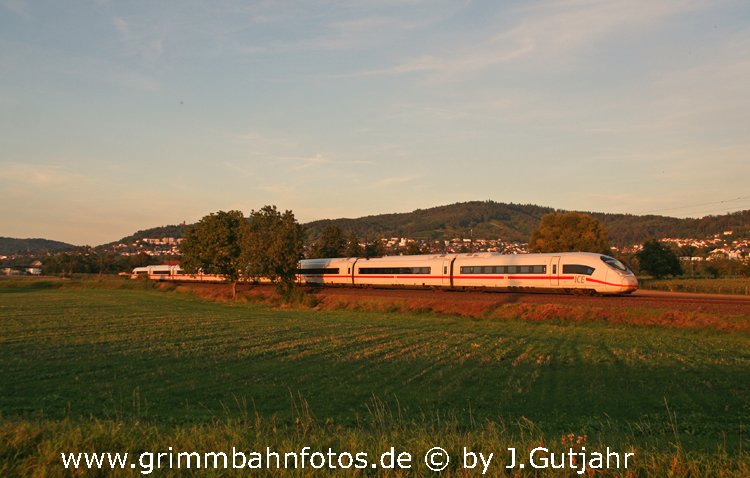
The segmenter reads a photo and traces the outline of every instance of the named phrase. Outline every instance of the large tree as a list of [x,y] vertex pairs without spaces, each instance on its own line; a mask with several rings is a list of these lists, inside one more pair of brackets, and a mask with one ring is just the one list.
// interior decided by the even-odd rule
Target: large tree
[[675,276],[681,274],[682,270],[679,259],[673,250],[669,247],[656,240],[650,240],[643,244],[643,248],[636,253],[640,266],[640,270],[648,273],[656,278],[660,278],[669,275]]
[[252,211],[250,217],[249,232],[244,249],[243,257],[249,276],[257,279],[263,277],[267,278],[277,285],[283,294],[288,294],[293,287],[299,260],[302,258],[304,247],[304,231],[302,227],[296,220],[293,213],[288,210],[282,214],[273,206],[265,206],[258,211]]
[[359,239],[354,232],[350,232],[349,236],[347,240],[347,244],[344,255],[347,257],[362,257],[364,253],[364,250],[361,245]]
[[533,232],[529,242],[529,249],[534,252],[592,252],[608,254],[611,252],[605,228],[596,220],[589,215],[575,212],[550,213],[543,216],[539,227]]
[[338,226],[332,224],[325,227],[322,232],[320,237],[315,243],[312,248],[310,258],[336,258],[344,256],[347,249],[347,240],[343,232]]
[[411,240],[406,246],[403,251],[403,255],[420,255],[429,253],[429,247],[425,246],[421,241],[415,240]]
[[381,239],[375,239],[371,241],[366,241],[365,247],[363,253],[364,257],[367,258],[381,257],[385,256],[386,252],[384,244]]
[[243,246],[249,233],[249,226],[242,212],[237,210],[216,212],[202,218],[197,224],[190,226],[186,232],[185,239],[181,245],[182,255],[181,266],[188,273],[222,274],[232,283],[232,297],[236,297],[236,285],[244,273],[246,266],[243,256]]

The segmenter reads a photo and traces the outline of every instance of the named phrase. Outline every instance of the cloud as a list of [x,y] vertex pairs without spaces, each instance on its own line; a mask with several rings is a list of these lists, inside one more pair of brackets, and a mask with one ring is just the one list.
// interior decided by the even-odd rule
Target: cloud
[[[371,16],[332,22],[324,28],[325,34],[296,42],[281,45],[277,45],[276,49],[297,51],[304,50],[350,50],[371,48],[388,43],[394,42],[396,38],[407,32],[412,31],[420,27],[419,23],[386,16]],[[383,32],[389,32],[385,36]]]
[[160,83],[153,77],[111,61],[89,58],[68,58],[64,61],[52,64],[48,67],[68,76],[75,77],[91,83],[102,83],[127,89],[152,93],[160,90]]
[[285,151],[296,150],[299,146],[299,141],[295,139],[290,138],[279,135],[271,135],[253,132],[238,134],[231,134],[231,140],[235,143],[242,144],[252,151],[264,153],[269,153],[276,152],[278,155]]
[[476,73],[494,66],[524,61],[530,64],[548,69],[551,64],[562,64],[573,61],[576,53],[588,48],[594,48],[601,39],[622,32],[632,34],[634,30],[654,23],[666,18],[707,5],[696,0],[678,0],[658,2],[643,0],[619,0],[604,2],[592,0],[555,0],[503,12],[504,17],[510,16],[515,17],[513,23],[499,31],[491,29],[484,34],[485,40],[467,45],[460,45],[443,54],[431,54],[419,55],[390,67],[360,71],[349,76],[374,76],[424,73],[446,78]]
[[113,24],[118,33],[128,55],[133,56],[139,56],[149,61],[154,61],[161,57],[164,51],[163,43],[162,32],[153,25],[145,23],[136,23],[132,21],[128,21],[120,17],[113,18]]
[[233,162],[223,162],[223,166],[232,171],[238,173],[243,177],[252,177],[256,175],[254,171],[241,165],[237,164]]
[[297,170],[334,165],[373,165],[378,163],[373,161],[361,159],[348,160],[335,158],[321,152],[309,154],[304,151],[309,151],[312,147],[304,144],[302,140],[278,134],[263,134],[255,132],[246,133],[230,135],[232,142],[239,144],[248,150],[253,159],[261,159],[266,163],[270,161],[292,164],[291,170]]
[[323,157],[323,154],[317,153],[310,157],[288,158],[290,160],[299,162],[300,164],[296,169],[301,169],[333,163],[331,159]]
[[17,42],[0,40],[0,73],[22,68],[26,75],[35,75],[39,78],[57,78],[64,76],[92,84],[103,84],[139,91],[154,92],[160,89],[160,85],[156,79],[112,60],[81,55],[67,55],[59,51]]
[[[410,43],[409,36],[442,22],[464,8],[468,1],[460,2],[445,0],[435,1],[415,0],[303,2],[294,0],[289,2],[262,1],[251,4],[226,4],[212,7],[211,16],[232,17],[231,25],[228,29],[225,21],[220,26],[210,25],[205,29],[221,48],[226,48],[237,54],[250,55],[261,53],[279,54],[284,53],[367,50],[387,47],[399,49],[406,43]],[[256,35],[258,31],[284,31],[285,35]]]
[[29,5],[27,1],[23,0],[3,0],[1,4],[7,10],[17,15],[26,19],[30,19],[31,15]]
[[387,186],[407,183],[412,182],[418,178],[418,176],[397,176],[393,177],[390,177],[379,180],[374,183],[374,186]]
[[62,186],[67,186],[75,183],[79,183],[89,180],[86,176],[76,173],[70,172],[61,167],[57,166],[37,164],[37,165],[16,163],[11,163],[4,165],[0,165],[0,181],[4,181],[17,186],[49,187]]

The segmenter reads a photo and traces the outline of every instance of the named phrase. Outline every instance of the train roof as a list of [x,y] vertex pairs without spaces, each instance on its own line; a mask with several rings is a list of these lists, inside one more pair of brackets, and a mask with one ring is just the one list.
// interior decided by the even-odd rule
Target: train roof
[[475,253],[456,253],[436,254],[414,255],[405,255],[387,256],[368,258],[346,257],[348,258],[329,258],[303,259],[302,262],[307,265],[317,264],[322,265],[328,264],[334,261],[342,261],[350,263],[355,261],[364,262],[370,261],[409,262],[416,260],[423,260],[427,259],[431,260],[461,258],[530,258],[542,256],[546,257],[553,256],[569,257],[585,255],[591,257],[599,257],[606,254],[587,252],[536,253],[520,254],[506,254],[495,252],[477,252]]

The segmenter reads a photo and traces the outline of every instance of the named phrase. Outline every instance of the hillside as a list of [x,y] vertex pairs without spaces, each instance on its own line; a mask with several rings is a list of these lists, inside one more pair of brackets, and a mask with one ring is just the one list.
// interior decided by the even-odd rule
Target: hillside
[[184,223],[179,225],[169,225],[156,227],[137,231],[137,232],[129,236],[122,238],[116,243],[131,244],[145,238],[160,238],[167,237],[180,238],[184,236],[186,227],[187,227]]
[[36,253],[46,251],[53,252],[75,248],[76,246],[62,242],[38,238],[33,238],[21,239],[5,237],[0,237],[0,255],[8,255],[21,252],[26,253]]
[[402,236],[418,239],[431,240],[459,237],[494,238],[500,237],[512,241],[526,241],[534,228],[538,226],[540,219],[543,215],[555,211],[551,208],[539,206],[476,201],[424,209],[419,209],[409,213],[387,214],[368,216],[356,219],[340,219],[316,221],[306,224],[310,238],[316,238],[327,225],[334,224],[346,231],[354,231],[359,237]]
[[[508,241],[526,242],[543,215],[556,210],[552,208],[526,204],[499,203],[492,201],[473,201],[423,209],[418,209],[412,212],[374,215],[354,219],[348,218],[319,220],[305,224],[309,240],[316,240],[327,225],[333,224],[348,232],[352,231],[362,238],[389,237],[407,237],[426,240],[449,239],[454,237],[499,238]],[[725,215],[709,216],[697,219],[685,219],[652,215],[644,216],[588,212],[607,227],[611,244],[618,246],[636,244],[654,237],[680,237],[705,238],[733,229],[735,237],[750,237],[750,210]],[[170,225],[140,231],[118,242],[131,243],[144,237],[183,237],[185,225]]]
[[[316,221],[306,224],[310,239],[317,238],[325,226],[334,224],[345,230],[353,230],[359,237],[402,236],[420,239],[437,239],[457,237],[500,238],[509,241],[527,241],[543,215],[555,211],[555,209],[533,205],[508,204],[489,201],[475,201],[419,210],[410,213],[369,216],[357,219],[341,219]],[[653,215],[643,216],[587,212],[602,223],[609,233],[610,243],[620,246],[639,243],[653,237],[683,237],[704,238],[732,229],[737,237],[746,237],[750,235],[750,210],[719,216],[708,216],[698,219],[684,219]]]

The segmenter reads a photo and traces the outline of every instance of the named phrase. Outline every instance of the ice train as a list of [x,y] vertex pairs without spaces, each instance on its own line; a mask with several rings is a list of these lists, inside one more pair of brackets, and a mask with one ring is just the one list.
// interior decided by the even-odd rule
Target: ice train
[[505,255],[494,253],[394,256],[367,259],[359,258],[309,259],[300,261],[298,276],[300,282],[307,284],[394,287],[423,288],[555,291],[574,293],[619,294],[633,293],[638,287],[638,282],[634,274],[620,261],[609,256],[591,253],[577,252],[573,253]]
[[[481,289],[488,290],[556,292],[611,295],[633,293],[638,287],[637,278],[621,261],[606,255],[582,252],[506,255],[495,253],[445,254],[399,256],[389,256],[377,258],[337,258],[300,260],[296,278],[300,284],[363,287],[424,288],[459,290]],[[223,281],[221,276],[205,274],[188,275],[182,272],[179,266],[150,266],[133,270],[133,277],[144,274],[154,279],[211,282]]]
[[134,268],[131,274],[131,279],[136,279],[145,278],[158,281],[191,282],[212,282],[217,283],[226,281],[225,276],[214,274],[205,274],[201,273],[191,274],[186,273],[179,265],[152,265]]

